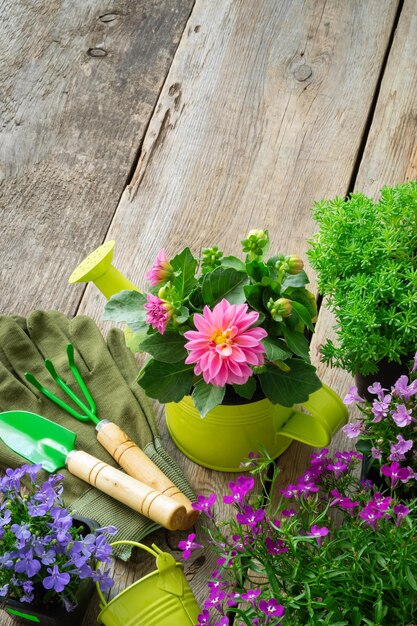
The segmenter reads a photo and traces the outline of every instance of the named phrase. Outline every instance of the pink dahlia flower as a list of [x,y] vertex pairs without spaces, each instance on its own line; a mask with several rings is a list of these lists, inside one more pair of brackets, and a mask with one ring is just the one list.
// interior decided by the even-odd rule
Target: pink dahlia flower
[[162,335],[165,331],[169,321],[172,316],[172,305],[168,302],[159,298],[151,294],[147,294],[147,303],[143,306],[148,312],[146,316],[146,322]]
[[190,352],[185,363],[196,363],[194,370],[196,375],[202,374],[206,383],[221,386],[228,384],[244,384],[253,373],[249,365],[263,365],[265,348],[261,343],[262,339],[267,336],[267,332],[261,327],[249,328],[257,321],[259,316],[257,312],[253,311],[248,312],[248,304],[233,305],[224,299],[211,310],[208,306],[204,306],[203,315],[194,314],[194,321],[197,331],[188,331],[183,335],[189,340],[185,347]]
[[167,281],[172,277],[173,273],[173,269],[171,265],[166,258],[165,252],[162,248],[158,254],[154,264],[150,270],[146,273],[145,278],[150,282],[151,286],[154,286]]

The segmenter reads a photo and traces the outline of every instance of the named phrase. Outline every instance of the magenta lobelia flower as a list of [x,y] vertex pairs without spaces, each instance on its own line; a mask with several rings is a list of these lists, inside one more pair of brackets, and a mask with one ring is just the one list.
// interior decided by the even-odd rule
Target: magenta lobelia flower
[[268,600],[260,600],[258,605],[260,610],[268,616],[275,617],[280,617],[284,616],[285,610],[283,605],[279,604],[275,598],[271,598]]
[[207,498],[201,495],[198,496],[197,501],[192,503],[192,508],[195,510],[199,510],[206,514],[209,518],[213,518],[213,514],[211,510],[216,501],[217,497],[215,493],[211,493]]
[[326,526],[320,527],[316,525],[312,525],[310,531],[307,531],[307,535],[313,537],[315,537],[317,542],[319,546],[321,546],[322,538],[328,535],[329,534],[329,530]]
[[235,503],[242,504],[244,501],[245,497],[251,490],[254,486],[254,481],[253,477],[239,476],[237,479],[236,483],[230,482],[228,485],[233,495],[227,495],[223,497],[223,501],[227,504],[231,504]]
[[195,533],[190,533],[186,541],[180,541],[178,544],[179,549],[184,551],[182,556],[186,561],[191,555],[192,550],[202,548],[205,546],[194,542],[196,535]]
[[155,262],[151,269],[146,273],[145,278],[150,282],[151,286],[154,286],[168,281],[173,275],[173,269],[171,265],[166,258],[165,252],[162,248],[158,254],[156,258]]
[[184,363],[196,363],[194,370],[196,375],[202,374],[206,383],[221,386],[228,384],[244,384],[252,376],[253,372],[249,365],[259,366],[263,364],[265,348],[260,341],[268,335],[266,331],[261,327],[249,328],[259,319],[259,314],[254,311],[248,312],[248,304],[232,305],[225,298],[211,310],[208,306],[204,306],[203,315],[196,314],[193,318],[197,331],[190,330],[183,334],[189,340],[185,347],[190,353]]
[[364,399],[358,394],[358,390],[356,386],[350,386],[349,389],[348,394],[344,397],[343,401],[345,405],[351,405],[349,404],[364,402]]
[[158,297],[151,294],[147,294],[147,303],[143,306],[148,312],[146,316],[146,322],[161,334],[163,334],[173,313],[172,306],[169,302],[163,300]]
[[411,413],[413,412],[410,408],[408,411],[406,405],[400,404],[396,406],[396,410],[392,413],[392,417],[394,421],[398,427],[402,428],[409,425],[413,420]]
[[342,428],[342,430],[347,437],[350,438],[354,438],[358,437],[361,433],[363,429],[363,422],[358,420],[347,424]]

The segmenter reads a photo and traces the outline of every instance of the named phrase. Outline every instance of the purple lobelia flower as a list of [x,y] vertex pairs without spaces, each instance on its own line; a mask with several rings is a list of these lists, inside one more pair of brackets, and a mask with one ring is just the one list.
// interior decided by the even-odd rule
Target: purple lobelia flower
[[373,447],[371,447],[371,454],[372,458],[377,459],[381,459],[382,457],[382,452],[380,449]]
[[227,616],[222,616],[219,621],[215,622],[214,626],[229,626],[229,620]]
[[110,577],[110,569],[103,571],[98,569],[92,571],[91,576],[94,582],[98,582],[102,591],[106,591],[112,587],[115,581]]
[[408,507],[402,504],[398,504],[393,507],[393,512],[396,514],[397,518],[396,525],[398,526],[400,525],[402,520],[405,516],[409,514],[410,510]]
[[413,472],[408,468],[401,468],[398,462],[394,461],[390,466],[384,464],[381,468],[381,473],[391,479],[391,487],[394,488],[400,479],[403,482],[407,482],[412,476]]
[[209,597],[204,603],[204,608],[208,609],[213,608],[219,608],[221,605],[223,601],[226,596],[225,592],[221,590],[217,590],[211,593],[210,593]]
[[388,459],[392,461],[399,461],[404,459],[407,452],[409,452],[413,447],[413,440],[409,439],[410,440],[405,440],[401,435],[397,435],[397,444],[391,444],[390,449],[390,454]]
[[202,548],[205,546],[194,542],[196,535],[195,533],[190,533],[186,541],[180,541],[178,544],[179,549],[183,550],[183,555],[182,555],[185,560],[189,558],[191,555],[192,550]]
[[351,386],[349,389],[348,394],[344,397],[343,401],[345,405],[351,405],[349,404],[364,402],[364,399],[358,394],[358,390],[356,386]]
[[327,465],[327,469],[333,473],[336,479],[342,474],[345,474],[348,470],[348,465],[344,462],[341,460],[335,460],[335,463],[331,463]]
[[383,388],[379,382],[375,382],[375,383],[368,387],[368,391],[370,394],[377,395],[378,399],[380,400],[383,398],[384,394],[387,389]]
[[322,540],[322,538],[328,535],[329,534],[329,530],[326,526],[320,527],[316,525],[312,525],[310,531],[307,531],[307,535],[310,536],[315,537],[318,545],[321,546]]
[[264,613],[269,617],[283,617],[285,613],[284,606],[278,603],[278,602],[275,598],[271,598],[267,600],[260,600],[258,606],[260,611]]
[[0,587],[0,597],[4,597],[7,595],[9,588],[9,584],[7,583]]
[[15,565],[15,570],[17,573],[26,574],[30,579],[37,574],[41,568],[41,564],[39,560],[35,559],[33,554],[33,550],[31,548],[20,551],[20,560],[17,561]]
[[28,540],[31,536],[31,532],[29,529],[29,524],[21,524],[23,525],[16,524],[12,524],[10,528],[11,531],[15,534],[16,538],[23,541],[23,545],[26,541],[27,538]]
[[264,509],[258,509],[254,511],[250,505],[246,505],[243,509],[243,513],[237,513],[236,519],[239,523],[243,525],[247,525],[252,528],[257,526],[265,517],[265,513]]
[[413,420],[412,413],[412,409],[408,410],[406,406],[400,403],[392,413],[392,417],[397,426],[401,428],[409,425]]
[[348,438],[354,438],[358,437],[363,430],[363,422],[361,421],[354,421],[352,422],[347,424],[341,429]]
[[227,504],[237,503],[238,504],[244,504],[245,496],[254,488],[254,481],[253,477],[239,476],[237,479],[236,483],[230,482],[228,485],[233,495],[227,495],[223,497],[223,501]]
[[67,584],[70,582],[70,575],[66,572],[60,572],[58,566],[55,564],[52,569],[47,567],[47,571],[50,575],[45,577],[42,582],[44,587],[49,590],[49,589],[53,589],[58,593],[62,592]]
[[246,592],[241,594],[242,601],[243,600],[244,600],[253,604],[255,603],[258,597],[261,593],[261,589],[248,589]]
[[390,394],[384,396],[379,399],[374,401],[372,405],[371,410],[374,416],[373,423],[377,423],[387,416],[389,411],[390,405],[392,398]]
[[276,555],[287,552],[289,548],[285,546],[285,542],[282,540],[278,539],[275,541],[268,537],[265,540],[265,545],[268,553],[272,555]]
[[374,506],[372,502],[363,508],[363,510],[359,512],[359,516],[363,521],[367,525],[371,526],[375,532],[378,521],[384,516],[384,512],[380,510]]
[[205,515],[211,519],[213,518],[213,514],[211,510],[217,499],[216,493],[211,493],[207,498],[201,495],[198,496],[197,501],[192,503],[192,507],[194,510],[198,510],[202,511]]
[[210,626],[210,614],[208,610],[204,609],[201,614],[198,615],[198,626]]

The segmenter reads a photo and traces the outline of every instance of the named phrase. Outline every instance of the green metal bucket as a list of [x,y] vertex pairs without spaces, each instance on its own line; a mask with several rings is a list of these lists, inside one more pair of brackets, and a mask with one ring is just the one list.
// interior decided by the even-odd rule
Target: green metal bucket
[[195,626],[201,611],[184,575],[183,568],[170,554],[162,551],[153,544],[151,548],[143,544],[132,541],[117,541],[110,545],[129,544],[143,549],[155,557],[157,570],[145,576],[127,588],[107,603],[97,582],[101,610],[98,616],[98,621],[106,626]]

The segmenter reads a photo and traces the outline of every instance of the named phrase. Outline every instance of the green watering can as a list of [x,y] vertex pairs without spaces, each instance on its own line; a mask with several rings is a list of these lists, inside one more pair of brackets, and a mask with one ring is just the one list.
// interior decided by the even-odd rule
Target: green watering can
[[107,626],[196,626],[200,609],[184,575],[183,566],[175,561],[171,554],[161,551],[154,543],[151,548],[143,544],[131,541],[118,541],[111,544],[112,546],[127,544],[138,547],[146,551],[156,558],[156,570],[132,584],[110,601],[106,601],[97,582],[97,587],[101,610],[97,618],[99,622]]
[[131,508],[170,530],[177,530],[183,527],[186,512],[185,507],[173,499],[160,493],[148,485],[139,481],[83,451],[75,449],[76,434],[70,430],[34,413],[23,411],[10,411],[0,413],[0,439],[15,452],[30,462],[41,465],[47,472],[52,473],[61,468],[66,468],[70,473]]

